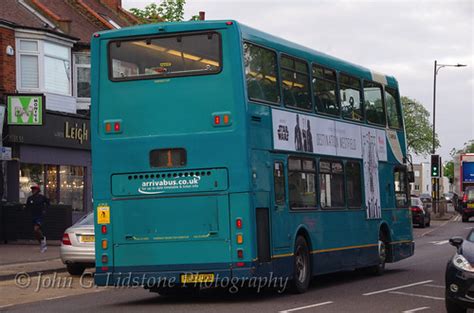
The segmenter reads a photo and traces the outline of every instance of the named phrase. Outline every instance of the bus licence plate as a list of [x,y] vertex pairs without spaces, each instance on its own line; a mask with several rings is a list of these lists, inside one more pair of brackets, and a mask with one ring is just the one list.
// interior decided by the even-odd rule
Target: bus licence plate
[[80,237],[80,241],[84,243],[95,242],[95,238],[94,235],[83,235]]
[[474,208],[474,203],[468,203],[467,206],[467,208]]
[[181,274],[181,283],[205,283],[214,282],[214,274],[212,273],[202,273],[200,274]]

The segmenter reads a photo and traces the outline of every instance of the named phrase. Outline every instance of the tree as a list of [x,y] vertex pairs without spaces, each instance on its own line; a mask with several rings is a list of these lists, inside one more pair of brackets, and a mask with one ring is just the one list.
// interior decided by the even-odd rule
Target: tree
[[[416,100],[405,97],[401,97],[404,114],[405,126],[407,142],[406,144],[409,152],[413,152],[417,155],[426,155],[431,153],[433,142],[433,129],[429,119],[430,119],[430,114],[421,103]],[[437,134],[435,134],[435,147],[439,148],[439,140]]]
[[[144,9],[132,8],[130,10],[131,13],[140,19],[143,24],[155,23],[164,22],[170,22],[183,21],[184,17],[184,8],[186,1],[184,0],[162,0],[162,2],[158,4],[156,3],[152,3],[146,6]],[[190,20],[198,20],[200,16],[194,15]]]

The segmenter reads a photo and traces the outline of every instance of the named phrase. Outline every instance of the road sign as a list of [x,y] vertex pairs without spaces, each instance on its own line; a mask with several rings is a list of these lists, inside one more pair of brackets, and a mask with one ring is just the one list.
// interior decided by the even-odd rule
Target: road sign
[[7,100],[8,124],[11,125],[26,125],[24,126],[43,125],[43,117],[44,95],[17,95],[7,95]]
[[11,147],[1,147],[1,149],[0,160],[9,161],[12,159],[12,151]]

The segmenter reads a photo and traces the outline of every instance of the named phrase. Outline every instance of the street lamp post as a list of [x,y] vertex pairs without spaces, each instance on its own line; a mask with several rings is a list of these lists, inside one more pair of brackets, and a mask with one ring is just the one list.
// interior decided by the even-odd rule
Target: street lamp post
[[[436,112],[436,78],[438,73],[441,68],[446,67],[464,67],[468,65],[462,64],[438,64],[436,59],[434,62],[434,67],[433,100],[433,118],[432,141],[432,154],[435,154],[436,152],[435,122]],[[439,177],[434,177],[432,182],[433,188],[432,196],[433,210],[434,213],[437,213],[439,197]],[[442,172],[440,169],[440,173]]]

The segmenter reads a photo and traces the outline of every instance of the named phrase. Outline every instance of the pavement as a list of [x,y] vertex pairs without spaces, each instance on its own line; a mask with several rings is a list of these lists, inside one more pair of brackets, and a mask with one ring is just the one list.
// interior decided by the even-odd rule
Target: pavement
[[46,273],[61,272],[66,270],[65,266],[60,259],[60,253],[59,251],[60,245],[59,241],[56,242],[48,242],[48,248],[46,252],[40,253],[39,244],[31,242],[26,242],[19,244],[14,243],[6,244],[0,244],[0,281],[12,279],[20,273],[26,273],[30,275],[34,275],[38,273]]

